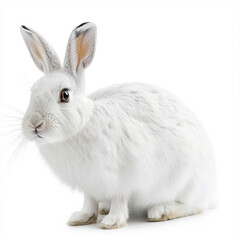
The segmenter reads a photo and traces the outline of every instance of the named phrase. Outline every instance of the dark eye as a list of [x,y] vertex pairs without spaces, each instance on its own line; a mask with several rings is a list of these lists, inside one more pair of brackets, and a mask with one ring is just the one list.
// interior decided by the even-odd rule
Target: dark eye
[[60,102],[64,102],[65,103],[69,102],[69,89],[63,89],[60,93]]

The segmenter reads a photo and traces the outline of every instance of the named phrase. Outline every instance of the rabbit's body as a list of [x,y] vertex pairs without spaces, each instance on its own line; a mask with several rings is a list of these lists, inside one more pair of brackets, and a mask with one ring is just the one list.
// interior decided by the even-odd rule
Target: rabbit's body
[[155,86],[134,83],[119,85],[98,91],[89,96],[93,103],[92,113],[89,121],[80,132],[63,142],[52,144],[40,144],[41,151],[53,169],[62,180],[73,188],[77,188],[90,195],[99,201],[109,200],[118,195],[128,196],[130,208],[145,209],[157,203],[177,201],[195,206],[201,209],[209,206],[214,188],[214,170],[211,150],[209,142],[197,118],[175,97],[165,90],[158,90]]
[[145,84],[137,83],[117,85],[96,92],[87,97],[83,92],[83,71],[90,63],[94,55],[96,28],[93,23],[84,23],[75,28],[70,37],[67,48],[63,69],[55,52],[39,34],[23,26],[21,28],[22,34],[35,63],[46,75],[37,81],[32,88],[30,103],[24,117],[22,125],[24,135],[31,141],[36,141],[41,153],[54,172],[58,175],[61,180],[70,186],[84,192],[84,202],[82,210],[73,214],[69,221],[69,225],[83,225],[95,222],[98,212],[98,204],[105,212],[109,211],[108,215],[104,217],[101,223],[102,228],[115,228],[124,225],[128,217],[128,207],[131,211],[146,212],[149,221],[161,221],[189,215],[197,213],[211,206],[215,191],[215,171],[210,143],[197,117],[184,106],[181,101],[167,91]]

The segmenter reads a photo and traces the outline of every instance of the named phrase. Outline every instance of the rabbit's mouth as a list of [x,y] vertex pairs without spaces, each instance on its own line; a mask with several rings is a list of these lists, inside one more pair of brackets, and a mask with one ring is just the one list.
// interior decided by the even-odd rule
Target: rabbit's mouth
[[39,138],[43,138],[41,135],[37,134],[38,139]]
[[37,129],[36,127],[33,131],[33,133],[37,138],[41,138],[42,139],[43,138],[39,133],[38,127]]

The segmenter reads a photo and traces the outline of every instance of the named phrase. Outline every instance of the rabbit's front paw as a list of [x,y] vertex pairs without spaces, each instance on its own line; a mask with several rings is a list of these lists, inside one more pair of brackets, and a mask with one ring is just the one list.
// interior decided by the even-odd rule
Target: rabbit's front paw
[[150,222],[158,221],[162,221],[162,218],[165,210],[164,205],[158,204],[156,205],[155,205],[148,210],[148,217],[147,215],[148,219],[146,219]]
[[108,215],[104,217],[100,225],[101,228],[104,229],[111,229],[123,227],[126,225],[126,218],[125,220],[124,216],[112,214],[108,214]]
[[74,212],[70,218],[68,222],[68,225],[72,226],[76,226],[85,225],[96,223],[97,217],[97,215],[96,214],[80,212]]

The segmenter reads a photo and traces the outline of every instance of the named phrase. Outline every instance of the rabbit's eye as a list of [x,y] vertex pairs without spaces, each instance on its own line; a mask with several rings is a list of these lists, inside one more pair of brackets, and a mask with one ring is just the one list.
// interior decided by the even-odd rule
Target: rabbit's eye
[[65,103],[69,102],[69,89],[63,89],[60,94],[60,102],[64,102]]

